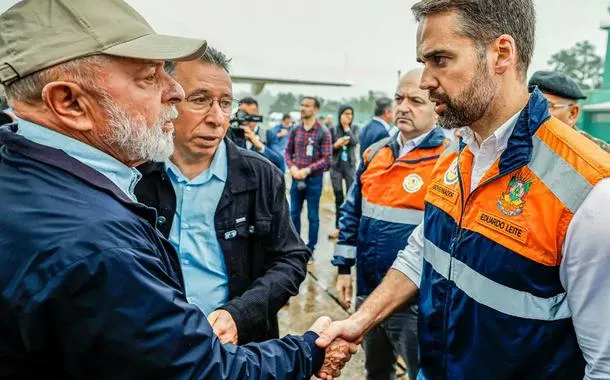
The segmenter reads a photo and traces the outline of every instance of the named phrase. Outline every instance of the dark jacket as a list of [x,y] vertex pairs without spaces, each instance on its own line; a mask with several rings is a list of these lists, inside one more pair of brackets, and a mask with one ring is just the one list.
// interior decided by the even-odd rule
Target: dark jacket
[[382,139],[390,136],[389,132],[385,128],[383,124],[377,120],[373,119],[362,131],[360,135],[360,158],[369,147],[376,142]]
[[155,230],[156,212],[152,209],[131,201],[105,176],[60,151],[33,143],[14,133],[15,124],[0,129],[0,192],[0,378],[31,379],[39,378],[122,379],[158,378],[163,379],[280,379],[308,379],[321,363],[323,351],[315,348],[315,333],[244,346],[222,345],[215,336],[204,314],[186,300],[178,258],[170,243]]
[[[263,156],[266,158],[283,172],[285,172],[285,164],[283,156],[268,145],[264,143],[262,144],[266,147],[262,153],[257,150],[253,147],[249,150]],[[228,139],[235,143],[239,148],[247,149],[247,141],[244,137],[243,131],[233,128],[229,128],[227,135]],[[258,130],[257,133],[258,136]]]
[[[288,205],[285,194],[284,176],[259,154],[239,148],[229,140],[225,138],[228,161],[228,177],[214,217],[217,238],[224,254],[229,280],[229,302],[221,307],[231,314],[237,325],[240,344],[278,337],[277,313],[290,297],[298,293],[299,286],[305,277],[310,253],[290,222]],[[139,201],[158,210],[159,216],[158,228],[165,237],[169,236],[175,212],[176,198],[173,187],[162,163],[151,163],[140,167],[143,177],[136,187],[135,193]]]
[[[341,124],[341,115],[348,110],[353,110],[352,106],[341,106],[339,109],[338,116],[339,124],[331,128],[332,144],[336,143],[337,140],[345,136],[351,137],[347,146],[348,156],[348,162],[351,167],[355,167],[357,162],[355,151],[359,141],[360,130],[358,126],[353,124],[350,125],[350,129],[346,134]],[[341,155],[343,148],[335,149],[333,146],[333,153],[331,165],[332,169],[341,163]]]

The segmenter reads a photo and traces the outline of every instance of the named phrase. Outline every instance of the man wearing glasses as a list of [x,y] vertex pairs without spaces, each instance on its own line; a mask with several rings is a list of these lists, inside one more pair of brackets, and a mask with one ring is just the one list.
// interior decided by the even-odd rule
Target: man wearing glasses
[[[548,102],[549,112],[554,116],[572,128],[576,129],[576,125],[580,112],[580,107],[576,101],[586,98],[576,83],[569,77],[559,72],[543,71],[537,71],[532,76],[528,84],[530,92],[537,86],[543,93]],[[607,152],[610,152],[610,145],[602,140],[598,139],[584,131],[580,130],[577,131],[590,139]]]
[[206,314],[215,332],[223,343],[243,344],[278,337],[277,311],[296,293],[306,274],[306,267],[310,254],[289,221],[289,209],[285,194],[284,177],[272,164],[256,152],[239,148],[225,136],[228,128],[232,109],[235,105],[228,66],[230,61],[223,53],[209,47],[204,56],[197,60],[169,65],[168,72],[185,88],[185,100],[177,105],[179,116],[175,121],[175,150],[170,159],[162,163],[149,163],[139,168],[144,176],[135,189],[138,201],[156,209],[158,213],[158,229],[167,237],[178,252],[185,281],[187,299]]

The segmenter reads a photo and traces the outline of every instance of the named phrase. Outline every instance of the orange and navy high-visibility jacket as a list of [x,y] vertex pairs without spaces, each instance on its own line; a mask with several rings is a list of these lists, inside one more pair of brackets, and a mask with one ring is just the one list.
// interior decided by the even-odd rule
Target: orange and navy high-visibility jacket
[[448,151],[438,160],[426,197],[424,225],[424,256],[419,298],[420,323],[419,337],[423,379],[583,379],[585,364],[572,323],[565,290],[560,281],[559,268],[562,258],[562,247],[570,221],[589,192],[601,180],[610,176],[610,157],[585,137],[549,115],[547,102],[539,91],[535,90],[526,106],[519,116],[505,151],[484,176],[475,191],[470,189],[473,153],[462,144],[453,152]]
[[372,146],[364,153],[364,161],[368,165],[361,165],[355,180],[340,211],[339,230],[339,238],[332,263],[339,267],[339,273],[349,273],[357,258],[357,295],[368,295],[379,284],[396,257],[399,250],[404,248],[412,231],[423,219],[424,198],[434,165],[448,143],[440,127],[435,127],[416,149],[398,158],[399,146],[395,135],[379,142],[384,147]]

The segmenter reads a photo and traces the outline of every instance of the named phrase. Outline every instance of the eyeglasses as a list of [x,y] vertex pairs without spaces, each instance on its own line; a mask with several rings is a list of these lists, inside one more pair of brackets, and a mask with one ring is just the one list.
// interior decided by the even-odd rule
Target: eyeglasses
[[234,99],[229,97],[223,98],[213,98],[201,95],[192,95],[185,98],[185,101],[190,108],[196,111],[200,112],[205,113],[209,112],[213,105],[214,101],[217,101],[223,113],[230,115],[232,112],[233,108],[238,106],[238,101]]
[[549,101],[548,104],[548,108],[549,110],[556,109],[561,109],[570,108],[574,106],[576,104],[570,104],[564,103],[556,104]]

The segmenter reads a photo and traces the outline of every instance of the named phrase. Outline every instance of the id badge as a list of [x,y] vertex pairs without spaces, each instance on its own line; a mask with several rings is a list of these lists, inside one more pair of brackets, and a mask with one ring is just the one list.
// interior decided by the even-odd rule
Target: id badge
[[313,156],[313,145],[310,143],[309,143],[306,148],[306,156],[310,157]]
[[342,150],[340,158],[341,158],[341,161],[347,162],[348,160],[348,154],[347,150],[343,149],[345,150]]

